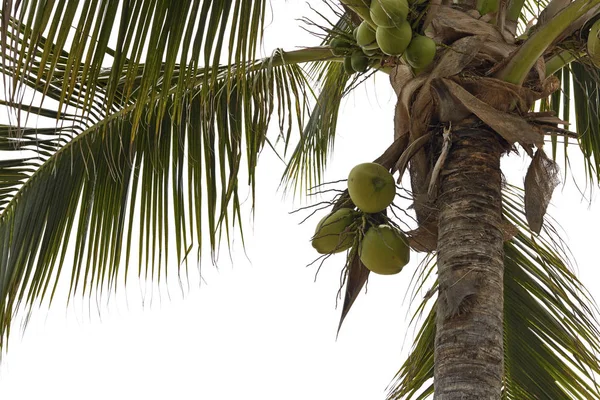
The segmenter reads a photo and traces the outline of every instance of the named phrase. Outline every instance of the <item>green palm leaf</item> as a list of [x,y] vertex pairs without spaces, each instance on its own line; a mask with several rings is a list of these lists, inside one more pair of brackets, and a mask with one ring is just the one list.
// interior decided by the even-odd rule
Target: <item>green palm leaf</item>
[[295,188],[301,192],[305,189],[318,185],[321,181],[328,157],[333,149],[339,109],[342,99],[347,92],[346,87],[350,77],[344,70],[342,63],[329,63],[327,70],[324,74],[320,94],[304,128],[299,142],[294,150],[284,173],[284,184],[292,182],[300,186]]
[[[98,292],[113,286],[123,267],[126,276],[130,259],[135,255],[140,266],[137,274],[158,281],[167,277],[166,262],[174,252],[180,264],[193,246],[209,240],[212,251],[216,248],[222,231],[229,236],[229,227],[236,225],[241,232],[238,173],[245,165],[253,199],[257,157],[267,141],[266,133],[273,113],[277,111],[281,119],[292,125],[291,115],[304,104],[311,92],[302,69],[295,62],[329,56],[328,48],[288,53],[278,52],[268,59],[248,64],[243,76],[232,68],[219,67],[216,79],[205,77],[214,73],[212,69],[199,71],[182,98],[173,90],[162,113],[163,102],[148,98],[139,126],[135,126],[140,102],[124,105],[108,117],[80,119],[65,113],[59,116],[41,108],[29,107],[29,113],[59,118],[55,128],[22,130],[17,138],[12,135],[10,126],[0,129],[0,146],[19,154],[24,150],[34,153],[34,157],[16,157],[0,166],[0,199],[2,206],[0,219],[0,338],[6,340],[14,313],[21,307],[29,308],[48,297],[51,301],[64,264],[71,265],[70,294]],[[72,258],[67,251],[67,238],[75,232],[75,249]],[[138,230],[143,233],[136,239],[132,233]],[[208,91],[204,85],[213,80]],[[48,139],[39,140],[41,133]],[[176,73],[185,72],[178,67]]]
[[598,94],[600,78],[597,69],[577,62],[572,62],[570,68],[573,81],[573,99],[577,130],[580,136],[579,143],[584,157],[586,173],[590,181],[600,182],[600,117],[598,113],[598,106],[600,99]]
[[[201,74],[204,80],[204,94],[218,86],[217,70],[223,61],[242,67],[228,71],[243,77],[247,61],[255,59],[256,47],[261,38],[267,1],[249,0],[186,0],[177,2],[146,0],[134,2],[64,0],[50,3],[26,0],[19,2],[3,2],[2,19],[12,23],[3,25],[0,33],[3,54],[11,56],[11,63],[3,62],[13,78],[9,91],[10,100],[14,101],[24,83],[33,86],[41,93],[55,92],[61,110],[64,105],[75,103],[81,106],[83,113],[91,112],[99,95],[101,110],[111,110],[117,101],[122,105],[141,97],[159,102],[155,112],[164,114],[172,91],[176,91],[180,100],[194,78]],[[148,111],[143,103],[136,103],[132,118],[134,136],[143,115],[147,117]],[[202,63],[213,66],[211,74],[203,73]],[[179,100],[170,104],[178,114],[182,105]],[[105,88],[96,84],[102,75],[106,75]],[[10,19],[15,14],[25,25]],[[60,77],[55,74],[57,70],[63,71]],[[115,42],[112,32],[118,32]],[[59,14],[62,18],[50,18]],[[176,74],[177,69],[185,72]]]
[[[340,58],[339,62],[330,62],[318,61],[307,65],[307,73],[318,88],[320,93],[302,130],[302,134],[291,155],[283,176],[283,185],[287,188],[291,188],[296,192],[303,193],[305,189],[313,187],[320,184],[326,167],[328,158],[333,150],[340,106],[345,95],[349,93],[361,78],[361,74],[348,75],[345,71]],[[353,41],[352,32],[355,27],[349,13],[329,5],[338,21],[331,21],[322,14],[318,14],[325,23],[320,24],[305,18],[306,25],[311,27],[315,30],[314,34],[322,38],[321,46],[328,46],[331,40],[336,37],[345,37],[349,43]]]

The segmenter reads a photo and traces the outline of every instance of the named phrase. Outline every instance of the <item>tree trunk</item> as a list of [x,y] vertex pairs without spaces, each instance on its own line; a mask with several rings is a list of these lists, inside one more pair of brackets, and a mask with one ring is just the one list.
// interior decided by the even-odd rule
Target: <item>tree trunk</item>
[[500,400],[503,375],[503,235],[500,227],[502,210],[500,158],[502,153],[501,138],[494,133],[482,129],[462,128],[452,132],[452,146],[442,175],[438,200],[439,210],[438,265],[439,292],[437,310],[437,326],[435,344],[434,398],[438,400]]

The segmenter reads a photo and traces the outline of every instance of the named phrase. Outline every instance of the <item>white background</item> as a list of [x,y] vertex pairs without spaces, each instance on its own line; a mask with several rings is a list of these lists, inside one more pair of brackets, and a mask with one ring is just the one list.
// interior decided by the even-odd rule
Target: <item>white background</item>
[[[0,366],[0,398],[7,400],[62,399],[191,399],[230,400],[239,398],[268,400],[293,399],[382,399],[412,342],[414,327],[408,327],[406,292],[408,283],[420,257],[413,253],[413,260],[399,276],[371,276],[367,294],[360,294],[336,342],[336,331],[340,311],[335,302],[344,255],[337,255],[325,264],[314,282],[316,267],[305,267],[317,256],[308,242],[322,213],[302,225],[297,225],[306,214],[288,214],[307,203],[277,191],[283,166],[267,149],[263,154],[257,174],[260,178],[255,222],[246,214],[247,259],[237,240],[231,260],[223,250],[217,270],[206,259],[201,266],[204,280],[200,285],[195,265],[190,266],[191,286],[181,294],[173,265],[169,289],[160,291],[133,280],[113,298],[99,301],[75,298],[68,307],[64,303],[65,290],[53,306],[35,311],[24,334],[15,324],[7,352]],[[326,181],[342,180],[356,163],[374,160],[391,142],[394,99],[384,74],[367,82],[343,102],[335,152],[328,166]],[[568,175],[563,186],[558,187],[549,210],[567,232],[565,236],[578,262],[578,273],[598,300],[597,228],[600,222],[600,204],[594,200],[591,211]],[[304,2],[278,2],[274,6],[275,20],[270,20],[264,45],[266,55],[275,47],[293,48],[297,45],[318,42],[304,33],[294,19],[309,13]],[[511,182],[521,183],[527,166],[520,156],[512,156],[505,171]],[[582,175],[577,183],[586,186]],[[581,166],[574,157],[574,168]]]

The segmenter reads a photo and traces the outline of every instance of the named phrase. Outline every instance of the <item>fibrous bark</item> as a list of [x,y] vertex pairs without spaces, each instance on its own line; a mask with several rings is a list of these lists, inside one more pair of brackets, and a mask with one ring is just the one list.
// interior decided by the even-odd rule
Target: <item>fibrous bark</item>
[[483,129],[463,128],[452,132],[452,147],[442,174],[438,199],[439,211],[438,265],[439,279],[439,290],[435,347],[435,400],[500,400],[503,374],[503,248],[500,157],[502,153],[501,138],[494,133]]

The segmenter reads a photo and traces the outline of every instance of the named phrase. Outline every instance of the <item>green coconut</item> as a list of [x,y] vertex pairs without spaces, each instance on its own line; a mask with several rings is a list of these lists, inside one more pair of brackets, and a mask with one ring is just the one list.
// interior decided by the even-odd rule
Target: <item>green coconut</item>
[[600,67],[600,20],[597,20],[590,29],[587,40],[587,51],[590,58],[592,62],[596,67]]
[[350,171],[348,178],[348,189],[349,195],[354,204],[362,211],[368,213],[376,213],[382,211],[391,204],[395,196],[396,191],[394,178],[390,172],[384,167],[376,163],[364,163],[356,166]]
[[377,54],[379,49],[368,49],[362,48],[362,52],[367,56],[369,57],[373,56]]
[[383,275],[392,275],[400,272],[404,266],[408,264],[410,260],[410,249],[407,237],[400,231],[388,225],[378,225],[380,226],[370,228],[364,236],[359,247],[359,255],[360,259],[367,269],[375,273]]
[[401,55],[407,48],[412,38],[412,29],[410,24],[406,20],[398,26],[392,27],[378,27],[376,33],[376,40],[380,48],[385,54],[395,56]]
[[338,56],[343,56],[347,54],[351,50],[351,46],[349,42],[345,39],[340,37],[335,37],[337,38],[332,39],[329,45],[331,49],[333,55]]
[[346,230],[355,221],[357,213],[353,209],[347,208],[341,208],[334,212],[324,217],[317,225],[312,241],[312,246],[321,254],[328,254],[341,252],[351,247],[354,241],[355,234]]
[[375,30],[367,23],[364,20],[357,29],[356,39],[359,46],[363,48],[369,49],[373,49],[378,47]]
[[415,35],[412,39],[405,52],[405,59],[413,68],[418,69],[427,67],[432,62],[435,57],[436,51],[436,44],[430,37],[419,35]]
[[359,72],[365,72],[367,69],[369,65],[369,59],[361,50],[357,50],[352,54],[351,59],[351,65],[354,71]]
[[372,0],[370,7],[370,14],[371,18],[376,25],[380,27],[388,27],[399,26],[404,21],[406,21],[409,11],[408,0]]

